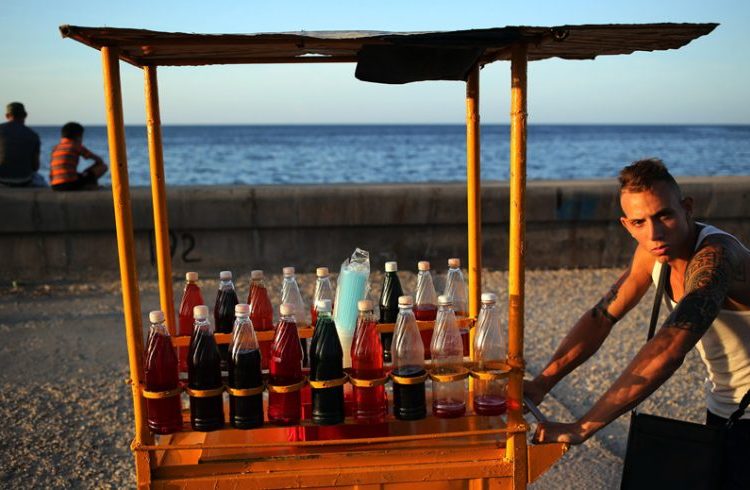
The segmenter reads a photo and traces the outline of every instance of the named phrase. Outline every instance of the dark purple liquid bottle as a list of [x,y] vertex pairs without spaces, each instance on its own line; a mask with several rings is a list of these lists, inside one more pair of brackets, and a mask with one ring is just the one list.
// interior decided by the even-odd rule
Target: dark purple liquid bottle
[[[318,306],[318,319],[311,345],[311,359],[310,380],[315,381],[335,380],[343,377],[343,352],[333,319],[330,313],[330,300],[322,300],[327,306]],[[326,388],[312,388],[312,419],[314,423],[322,425],[331,425],[343,422],[345,417],[344,406],[344,385]]]
[[[189,388],[196,390],[214,390],[222,387],[220,356],[211,326],[207,319],[207,307],[201,305],[195,308],[194,314],[195,320],[195,326],[191,348],[188,358],[188,372]],[[222,393],[216,395],[204,397],[190,396],[191,424],[195,431],[209,431],[218,429],[224,426],[223,403]]]
[[[228,385],[232,388],[241,389],[255,388],[262,385],[261,366],[261,356],[258,348],[246,351],[237,351],[232,354],[229,359]],[[230,422],[233,427],[241,429],[249,429],[263,426],[263,407],[262,392],[256,395],[238,397],[230,395]]]
[[[215,302],[214,313],[215,331],[218,333],[231,333],[235,318],[235,313],[234,309],[238,302],[238,298],[232,280],[232,275],[230,271],[222,271],[220,274],[220,283]],[[222,369],[227,369],[229,356],[227,343],[218,345],[221,358],[221,365]]]
[[[402,288],[397,273],[397,262],[390,261],[385,263],[385,277],[379,303],[380,315],[380,323],[395,323],[398,315],[398,298],[403,295]],[[381,341],[383,349],[383,357],[385,362],[392,362],[391,346],[393,337],[393,333],[381,333]]]
[[[418,420],[426,417],[426,408],[425,382],[413,384],[406,385],[393,382],[394,412],[395,417],[401,420]],[[421,366],[406,366],[401,368],[393,370],[392,374],[400,377],[409,378],[414,378],[425,375],[426,370]]]

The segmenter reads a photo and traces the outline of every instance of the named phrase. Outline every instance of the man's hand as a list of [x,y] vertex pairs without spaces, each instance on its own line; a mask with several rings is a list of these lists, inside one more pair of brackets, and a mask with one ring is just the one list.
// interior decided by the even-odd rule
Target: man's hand
[[532,440],[533,443],[541,443],[562,442],[572,444],[579,444],[585,441],[591,435],[587,435],[579,422],[571,423],[562,423],[549,422],[538,424],[537,428]]

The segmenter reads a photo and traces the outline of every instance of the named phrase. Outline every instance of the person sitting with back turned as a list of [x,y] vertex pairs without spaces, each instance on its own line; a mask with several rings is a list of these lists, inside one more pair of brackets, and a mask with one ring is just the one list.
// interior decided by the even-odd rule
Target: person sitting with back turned
[[0,185],[15,187],[46,187],[47,183],[41,175],[37,172],[40,166],[40,140],[37,134],[25,125],[27,115],[24,105],[18,102],[12,102],[6,106],[6,118],[8,122],[0,124]]
[[[88,150],[82,143],[84,130],[83,126],[75,122],[68,122],[61,129],[61,139],[52,152],[50,167],[50,182],[53,190],[61,190],[65,191],[89,189],[96,189],[98,180],[106,171],[107,167],[102,158]],[[77,173],[77,167],[81,156],[87,159],[92,159],[96,162],[81,173]]]
[[[597,304],[582,316],[563,340],[547,365],[535,379],[525,383],[524,393],[536,404],[563,378],[596,352],[619,320],[641,300],[652,283],[657,281],[663,264],[671,266],[665,294],[669,316],[654,337],[644,345],[612,385],[583,417],[574,423],[541,423],[534,436],[535,442],[564,442],[579,444],[646,398],[667,380],[682,364],[687,353],[695,346],[708,370],[706,425],[724,425],[750,387],[750,251],[731,235],[712,226],[693,221],[693,198],[682,196],[679,186],[660,160],[651,159],[636,162],[620,171],[620,202],[624,217],[619,220],[638,244],[630,266]],[[726,475],[728,488],[750,488],[750,412],[746,412],[729,433]]]

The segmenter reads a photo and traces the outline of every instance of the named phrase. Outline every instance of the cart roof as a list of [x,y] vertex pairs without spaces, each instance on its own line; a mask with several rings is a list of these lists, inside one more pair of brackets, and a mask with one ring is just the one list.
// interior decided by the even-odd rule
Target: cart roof
[[510,26],[495,28],[449,31],[414,32],[342,31],[311,31],[245,34],[211,34],[163,32],[140,29],[61,25],[61,34],[97,49],[104,47],[119,48],[119,59],[137,66],[179,66],[225,64],[314,62],[357,62],[356,76],[361,80],[384,83],[403,83],[425,80],[466,80],[470,69],[477,63],[482,65],[499,60],[510,60],[512,43],[523,41],[528,43],[528,61],[534,61],[556,57],[564,59],[592,59],[600,55],[629,54],[636,51],[650,51],[680,48],[695,39],[711,32],[718,24],[659,23],[648,24],[567,25],[552,27]]

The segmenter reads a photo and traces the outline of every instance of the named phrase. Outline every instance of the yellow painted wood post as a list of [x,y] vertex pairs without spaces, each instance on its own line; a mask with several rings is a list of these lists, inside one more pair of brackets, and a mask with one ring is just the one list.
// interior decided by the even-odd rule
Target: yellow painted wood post
[[[468,78],[466,87],[467,163],[467,194],[468,226],[468,251],[469,317],[476,317],[479,311],[481,291],[481,271],[482,263],[481,256],[482,252],[481,241],[481,195],[480,172],[480,126],[479,103],[479,66],[477,65],[471,71]],[[470,346],[473,350],[473,341]],[[472,328],[472,339],[474,330]]]
[[[140,303],[138,290],[130,193],[128,176],[118,52],[116,48],[104,47],[101,49],[102,57],[108,139],[110,154],[110,167],[122,292],[126,336],[134,407],[135,429],[134,445],[152,444],[153,440],[146,423],[145,401],[141,392],[141,385],[144,379],[143,364],[143,341]],[[144,486],[150,479],[150,473],[148,452],[138,451],[136,455],[136,467],[138,486]]]
[[144,75],[146,111],[146,121],[149,152],[153,214],[154,220],[155,254],[158,274],[161,308],[164,312],[169,331],[172,336],[176,335],[175,313],[173,295],[172,269],[171,258],[163,155],[163,144],[161,127],[157,75],[157,68],[153,66],[144,66]]
[[[509,411],[507,423],[511,426],[525,424],[522,413],[523,373],[525,366],[523,355],[525,275],[525,213],[527,105],[527,48],[525,43],[515,43],[512,49],[511,64],[511,109],[510,140],[510,220],[509,243],[509,309],[508,362],[514,371],[509,381],[508,392]],[[512,460],[514,469],[514,489],[525,489],[528,476],[526,433],[514,433],[508,440],[506,448],[507,454]]]

